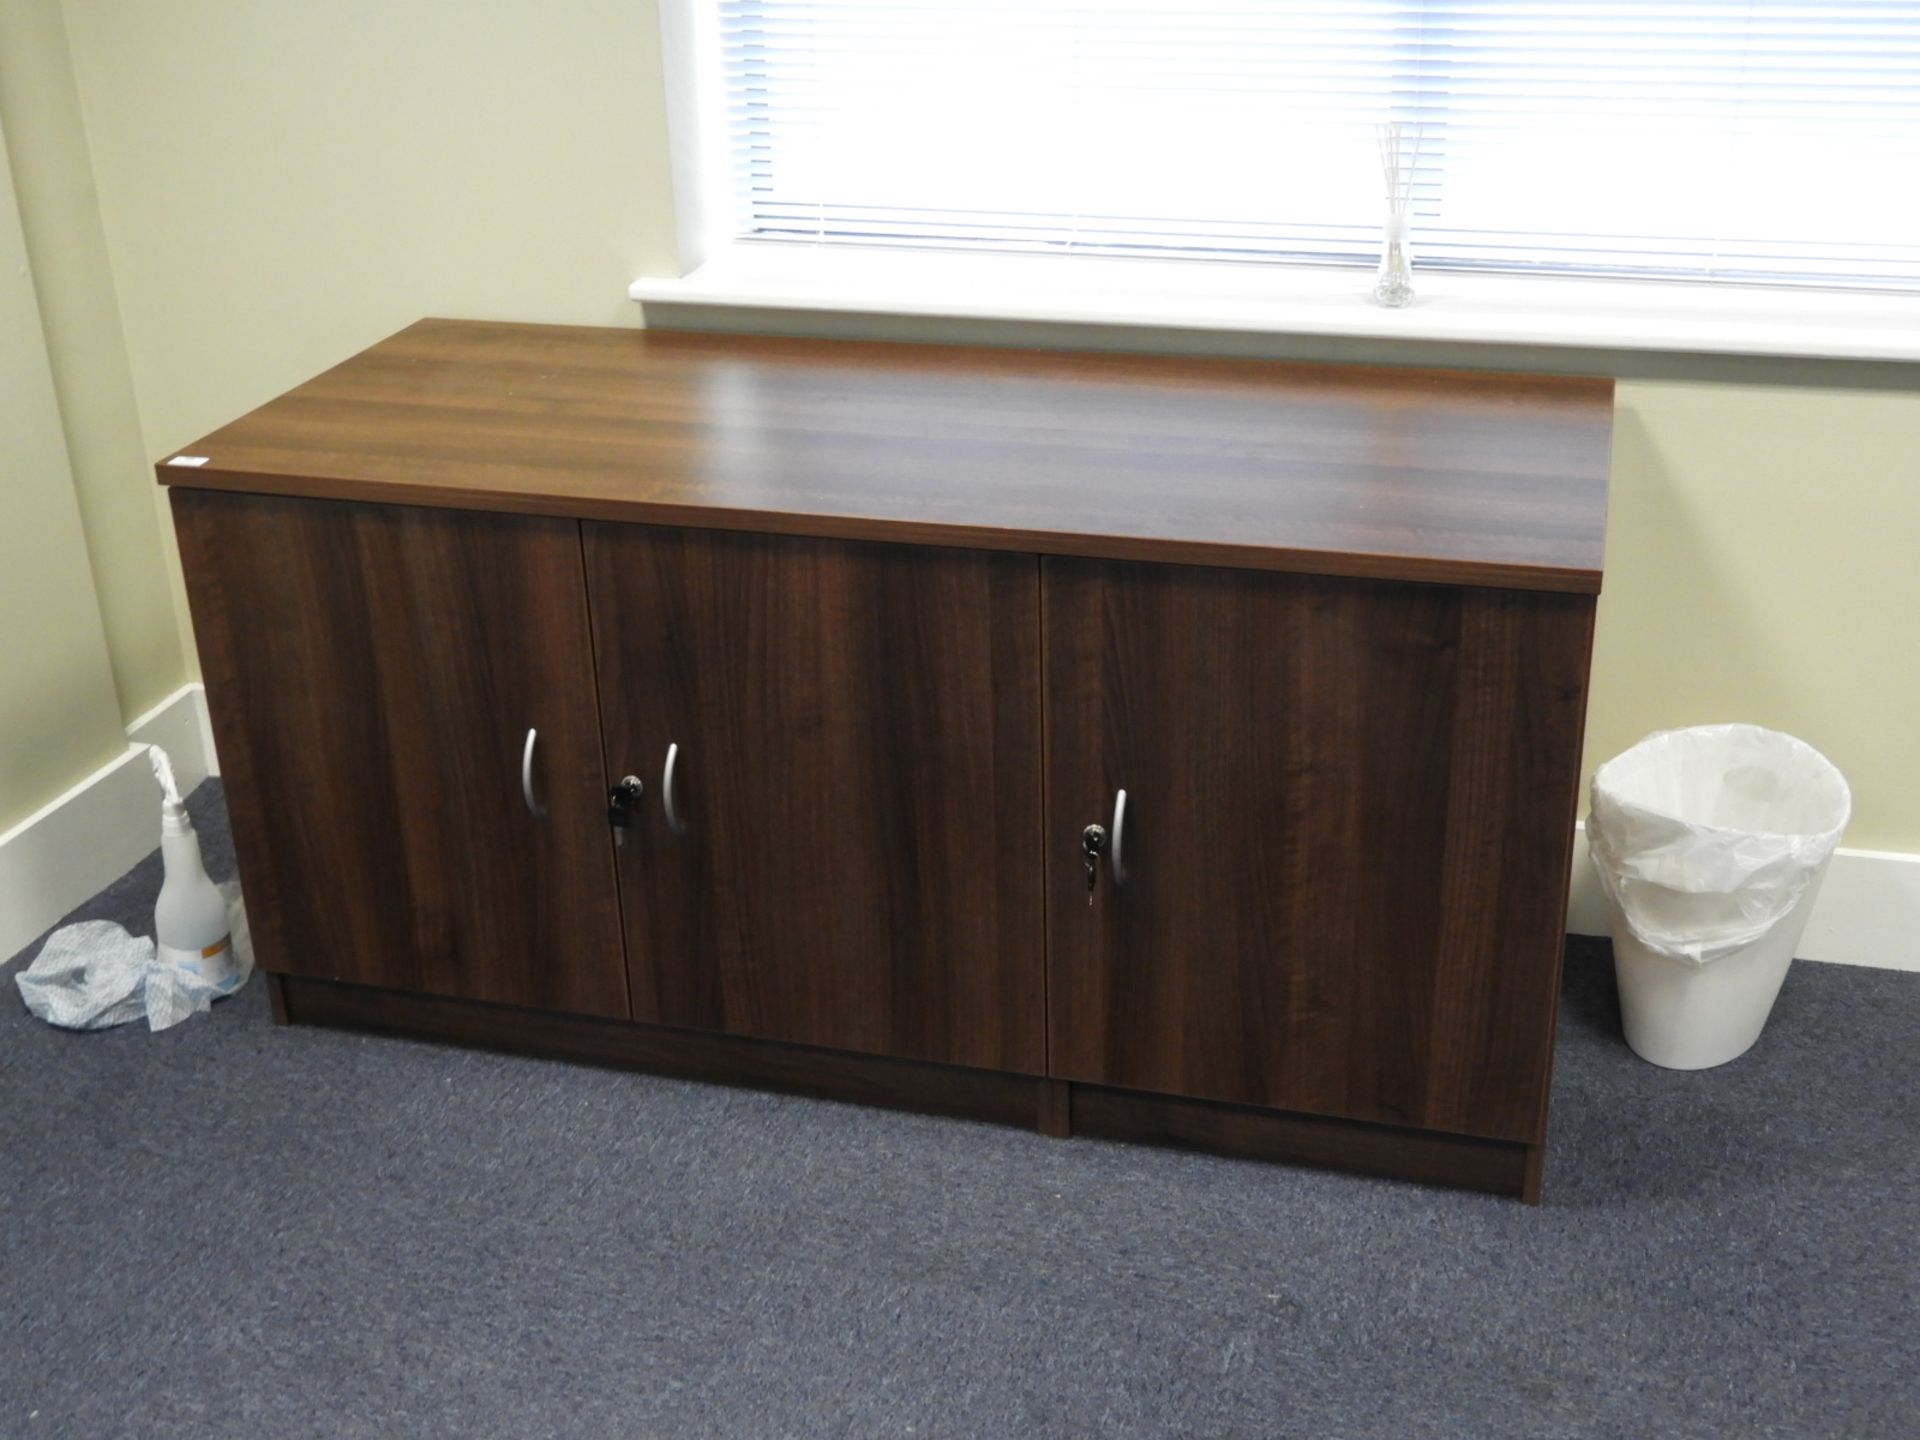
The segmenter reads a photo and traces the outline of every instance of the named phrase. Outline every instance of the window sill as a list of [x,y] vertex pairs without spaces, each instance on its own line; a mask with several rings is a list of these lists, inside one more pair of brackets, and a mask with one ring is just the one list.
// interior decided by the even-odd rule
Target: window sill
[[1492,276],[1416,271],[1416,301],[1406,309],[1387,311],[1368,302],[1371,272],[1349,269],[772,244],[738,244],[683,277],[635,280],[628,295],[644,305],[819,311],[908,317],[1154,327],[1423,342],[1903,362],[1920,360],[1920,296],[1706,286],[1677,283]]

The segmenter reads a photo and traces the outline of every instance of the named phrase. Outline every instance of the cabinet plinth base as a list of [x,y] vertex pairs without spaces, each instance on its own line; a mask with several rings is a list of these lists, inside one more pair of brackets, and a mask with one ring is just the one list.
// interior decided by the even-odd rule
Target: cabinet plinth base
[[1218,1154],[1489,1192],[1539,1203],[1540,1167],[1529,1159],[1544,1148],[1513,1142],[1075,1084],[1071,1088],[1071,1126],[1075,1135],[1190,1148]]
[[1492,1192],[1538,1203],[1540,1178],[1537,1146],[1125,1091],[1052,1079],[869,1055],[375,988],[281,974],[267,974],[278,1022],[364,1030],[475,1047],[1018,1126],[1061,1138],[1070,1134],[1198,1149],[1214,1153]]

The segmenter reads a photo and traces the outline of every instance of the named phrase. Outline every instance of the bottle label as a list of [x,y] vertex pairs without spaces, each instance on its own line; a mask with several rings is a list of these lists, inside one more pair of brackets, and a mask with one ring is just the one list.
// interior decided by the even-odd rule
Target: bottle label
[[232,953],[231,934],[204,948],[192,949],[163,945],[156,946],[159,960],[189,974],[218,989],[232,988],[238,978]]

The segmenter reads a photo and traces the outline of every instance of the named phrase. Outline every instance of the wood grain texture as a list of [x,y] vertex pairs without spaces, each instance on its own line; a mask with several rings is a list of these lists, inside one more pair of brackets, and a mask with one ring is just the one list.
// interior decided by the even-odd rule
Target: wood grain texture
[[[179,490],[171,498],[255,946],[267,970],[602,1015],[628,1014],[578,525],[562,521]],[[550,818],[536,821],[521,800],[520,765],[527,728],[539,729],[536,775]]]
[[[584,533],[610,767],[643,776],[651,792],[619,855],[635,1019],[861,1051],[1038,1074],[1045,1071],[1040,834],[1038,564],[1027,556],[589,523]],[[668,745],[680,746],[678,785],[688,833],[670,833],[658,793]]]
[[1075,1084],[1072,1089],[1072,1123],[1075,1134],[1200,1150],[1254,1160],[1270,1161],[1489,1192],[1539,1203],[1538,1187],[1528,1188],[1536,1148],[1511,1142],[1339,1120],[1316,1116],[1140,1094]]
[[[1075,1081],[1530,1142],[1542,1138],[1594,602],[1582,597],[1059,559],[1044,562],[1047,688],[1050,1028],[1052,1073]],[[1129,789],[1126,886],[1104,879],[1090,909],[1077,859],[1081,827],[1109,817],[1115,788]]]
[[199,469],[159,467],[163,482],[187,486],[1017,551],[1587,592],[1599,590],[1613,382],[1601,379],[669,333],[424,320],[187,448],[209,462]]
[[1037,1123],[1045,1080],[1007,1073],[840,1052],[763,1040],[703,1033],[290,977],[284,982],[292,1023],[357,1029],[443,1041],[467,1046],[670,1075],[712,1083],[757,1087],[881,1107],[957,1116],[1032,1129]]

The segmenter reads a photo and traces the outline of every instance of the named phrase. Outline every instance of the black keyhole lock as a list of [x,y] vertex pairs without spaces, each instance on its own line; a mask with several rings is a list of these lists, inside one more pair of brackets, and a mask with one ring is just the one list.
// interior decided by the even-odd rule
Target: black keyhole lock
[[1106,849],[1108,837],[1105,827],[1096,823],[1085,826],[1081,839],[1085,867],[1088,901],[1091,906],[1099,872],[1099,858]]
[[608,822],[614,830],[616,842],[623,841],[624,831],[630,824],[632,809],[637,806],[644,793],[644,783],[636,776],[628,775],[608,790]]

